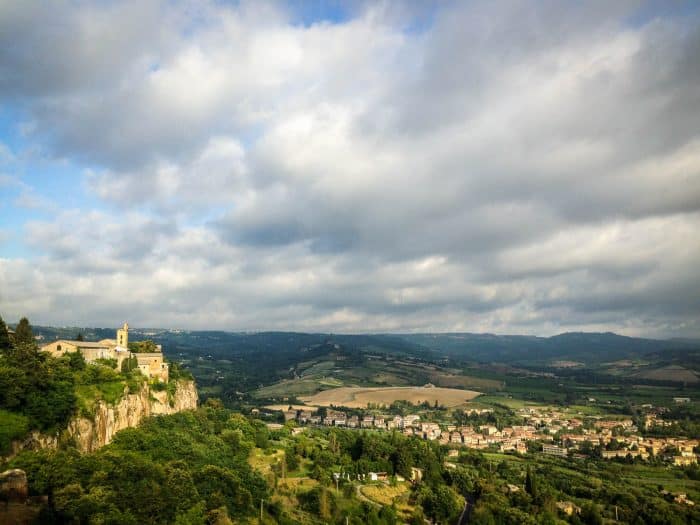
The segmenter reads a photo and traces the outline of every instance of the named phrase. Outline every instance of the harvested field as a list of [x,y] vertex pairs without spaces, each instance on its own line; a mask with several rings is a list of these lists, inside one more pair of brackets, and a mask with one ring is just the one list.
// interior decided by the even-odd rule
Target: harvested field
[[325,387],[333,387],[342,385],[341,382],[333,378],[326,378],[322,379],[306,379],[284,380],[274,384],[266,386],[252,392],[253,398],[272,398],[283,399],[289,397],[301,395],[309,395],[321,390]]
[[551,366],[557,368],[576,368],[585,367],[584,363],[568,360],[556,360],[551,363]]
[[389,387],[383,388],[345,387],[322,391],[314,395],[301,397],[302,401],[311,405],[322,406],[344,406],[350,408],[365,408],[369,403],[388,406],[395,401],[404,400],[416,404],[427,402],[432,405],[436,402],[441,405],[448,407],[454,407],[470,401],[481,394],[475,391],[433,387]]
[[261,407],[268,410],[277,411],[287,411],[291,406],[291,410],[308,410],[310,407],[306,405],[292,404],[277,404],[273,405],[268,405]]
[[668,366],[652,370],[647,370],[638,374],[637,377],[648,379],[670,381],[689,383],[696,383],[700,381],[696,373],[688,369],[678,365],[670,365]]
[[503,382],[496,380],[471,376],[434,372],[429,376],[430,382],[438,386],[443,387],[477,388],[485,390],[501,390],[503,387]]

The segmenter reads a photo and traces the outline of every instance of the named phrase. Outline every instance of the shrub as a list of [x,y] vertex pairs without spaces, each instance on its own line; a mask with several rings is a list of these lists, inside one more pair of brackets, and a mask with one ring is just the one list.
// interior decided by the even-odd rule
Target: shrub
[[26,435],[29,430],[29,422],[28,418],[22,415],[10,412],[0,409],[0,454],[6,454],[10,452],[10,448],[12,441],[19,439]]

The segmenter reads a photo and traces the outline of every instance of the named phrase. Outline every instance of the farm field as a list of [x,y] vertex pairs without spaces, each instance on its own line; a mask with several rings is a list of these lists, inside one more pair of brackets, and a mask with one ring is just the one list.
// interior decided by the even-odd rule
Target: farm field
[[461,405],[479,396],[481,392],[435,387],[378,387],[374,388],[356,387],[342,387],[320,392],[310,396],[304,396],[299,399],[310,405],[323,406],[344,406],[350,408],[363,408],[370,404],[387,406],[396,401],[403,400],[416,404],[426,402],[432,405],[436,403],[443,406],[452,407]]
[[270,398],[278,398],[312,394],[326,388],[331,388],[340,386],[344,383],[333,378],[321,379],[306,379],[284,380],[274,384],[260,388],[252,393],[252,397],[261,399]]
[[291,410],[306,410],[310,408],[308,405],[292,404],[274,404],[270,405],[266,405],[261,407],[268,410],[277,411],[285,411],[291,408]]
[[267,452],[261,449],[256,448],[252,450],[248,460],[249,465],[254,469],[263,474],[266,474],[272,470],[272,466],[283,461],[285,456],[283,450],[276,450],[269,452]]
[[431,373],[429,377],[430,382],[440,387],[457,388],[476,388],[487,391],[497,391],[503,389],[503,381],[459,374],[436,371]]
[[644,371],[636,375],[636,377],[647,379],[681,382],[684,383],[696,383],[700,382],[700,379],[694,371],[688,369],[678,365],[670,365],[668,366]]
[[410,495],[410,484],[405,481],[394,486],[384,484],[378,485],[368,485],[360,487],[360,491],[363,496],[376,503],[383,506],[390,506],[394,505],[398,512],[400,517],[407,522],[415,509],[415,507],[407,503]]

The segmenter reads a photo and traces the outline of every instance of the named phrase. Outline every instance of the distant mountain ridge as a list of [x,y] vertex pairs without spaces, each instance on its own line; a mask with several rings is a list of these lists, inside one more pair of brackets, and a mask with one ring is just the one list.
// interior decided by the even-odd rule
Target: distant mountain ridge
[[674,339],[670,340],[650,339],[624,336],[609,332],[600,333],[578,332],[568,332],[549,337],[461,333],[447,334],[404,334],[400,336],[405,340],[451,357],[458,357],[480,361],[503,361],[525,363],[542,363],[555,359],[567,359],[588,363],[640,358],[648,354],[674,350],[690,350],[700,348],[700,344],[694,341]]
[[[143,328],[133,328],[134,339],[150,338],[163,345],[167,354],[179,349],[194,348],[219,354],[230,352],[241,356],[271,351],[288,355],[291,363],[297,354],[330,343],[334,343],[366,352],[403,353],[410,355],[440,356],[484,362],[503,362],[525,364],[546,364],[554,360],[570,360],[587,364],[629,359],[640,359],[646,355],[663,356],[664,352],[685,352],[689,350],[700,350],[700,341],[689,339],[651,339],[625,336],[609,332],[567,332],[548,337],[524,335],[499,335],[487,333],[348,334],[334,334],[272,331],[262,332],[197,331]],[[48,340],[79,332],[83,333],[87,339],[103,337],[105,328],[69,328],[35,327],[35,332]]]

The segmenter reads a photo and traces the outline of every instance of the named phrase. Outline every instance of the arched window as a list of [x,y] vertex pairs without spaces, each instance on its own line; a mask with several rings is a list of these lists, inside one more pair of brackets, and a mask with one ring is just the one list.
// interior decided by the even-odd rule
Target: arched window
[[57,351],[61,351],[62,350],[62,346],[60,345],[61,344],[57,345]]

